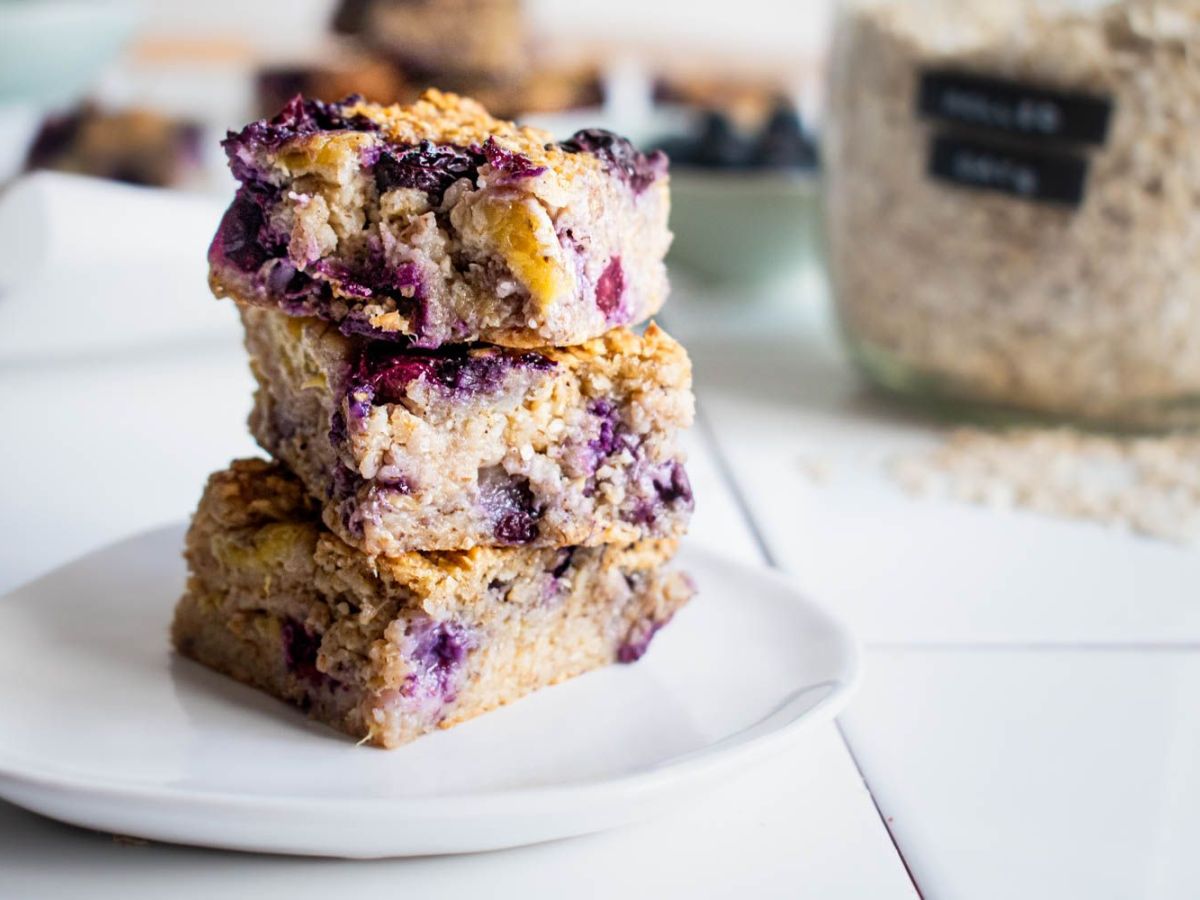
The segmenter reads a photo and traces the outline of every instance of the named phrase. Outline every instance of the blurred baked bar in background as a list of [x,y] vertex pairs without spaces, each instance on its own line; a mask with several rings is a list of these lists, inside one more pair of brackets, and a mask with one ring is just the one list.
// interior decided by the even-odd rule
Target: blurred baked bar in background
[[657,74],[653,80],[653,103],[661,110],[674,110],[675,131],[661,137],[657,145],[678,165],[714,169],[814,169],[817,164],[816,137],[802,117],[795,89],[786,73],[724,71],[711,67],[703,72],[680,70]]
[[343,0],[334,15],[333,26],[335,31],[352,36],[389,55],[408,71],[436,76],[452,73],[503,78],[520,72],[526,66],[527,36],[520,0]]
[[776,108],[787,99],[789,91],[783,77],[708,71],[698,73],[684,72],[663,73],[655,76],[653,86],[653,100],[657,106],[679,106],[692,109],[719,112],[741,128],[754,129],[762,127]]
[[373,101],[410,103],[428,86],[473,97],[501,118],[514,119],[530,114],[559,112],[601,106],[605,97],[599,64],[576,48],[548,50],[535,41],[519,0],[342,0],[335,13],[331,26],[343,42],[330,59],[310,60],[300,65],[266,69],[260,79],[260,115],[271,114],[297,93],[332,103],[356,92]]
[[327,102],[335,102],[353,94],[362,95],[366,100],[383,104],[415,102],[426,87],[432,86],[475,98],[500,118],[517,119],[528,114],[561,112],[602,106],[604,99],[603,81],[598,66],[589,62],[533,61],[527,71],[502,80],[463,74],[414,75],[384,57],[360,50],[353,53],[338,50],[317,61],[270,65],[260,71],[257,84],[257,103],[259,116],[273,115],[297,94]]
[[257,101],[260,115],[272,114],[285,106],[296,94],[332,103],[353,94],[362,95],[367,101],[385,104],[411,101],[419,95],[419,90],[409,82],[400,68],[383,57],[359,50],[355,52],[335,52],[318,61],[275,64],[260,70],[257,83]]
[[527,115],[555,113],[603,106],[605,96],[604,84],[599,65],[586,61],[572,62],[532,58],[525,72],[503,79],[482,79],[471,77],[441,77],[437,82],[449,90],[473,97],[500,118],[517,119]]
[[30,170],[47,169],[111,179],[132,184],[152,186],[178,186],[199,177],[202,169],[200,146],[202,128],[198,124],[142,109],[106,110],[88,103],[67,114],[47,118],[26,157],[26,168]]

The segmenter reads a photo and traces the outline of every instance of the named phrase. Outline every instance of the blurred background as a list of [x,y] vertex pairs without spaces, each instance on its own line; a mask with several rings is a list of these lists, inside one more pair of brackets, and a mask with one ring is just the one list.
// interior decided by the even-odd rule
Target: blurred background
[[[598,5],[547,0],[414,0],[265,0],[261,2],[152,3],[133,0],[3,0],[0,14],[0,181],[30,170],[49,169],[144,185],[228,195],[234,187],[218,143],[227,130],[276,111],[296,92],[331,101],[355,92],[377,101],[411,101],[428,85],[472,95],[497,115],[543,126],[562,138],[583,126],[602,125],[629,135],[644,146],[666,145],[676,163],[676,218],[698,223],[680,236],[675,258],[695,261],[704,273],[724,230],[714,219],[717,207],[756,207],[772,227],[752,260],[738,254],[715,254],[727,263],[704,274],[729,278],[759,273],[762,257],[794,267],[809,237],[821,71],[833,0],[797,3],[750,0],[732,10],[726,4],[619,0]],[[713,170],[738,170],[744,178],[712,179]]]

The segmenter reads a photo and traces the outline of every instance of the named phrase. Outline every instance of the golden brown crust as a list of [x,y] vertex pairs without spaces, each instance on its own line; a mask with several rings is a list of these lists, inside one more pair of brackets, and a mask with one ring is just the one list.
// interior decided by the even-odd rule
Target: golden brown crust
[[199,513],[228,528],[250,527],[273,522],[302,521],[308,519],[316,521],[316,507],[298,482],[279,464],[260,459],[248,458],[233,461],[229,468],[212,474],[206,487]]
[[[394,557],[378,557],[371,564],[382,579],[416,594],[426,596],[454,590],[456,582],[468,578],[485,584],[511,564],[513,551],[505,548],[478,547],[465,551],[429,552],[413,552]],[[623,548],[609,550],[618,567],[634,570],[652,568],[674,555],[679,541],[672,539],[647,539]],[[335,553],[351,565],[366,559],[358,552],[339,541],[335,549],[331,541],[320,548],[327,553],[326,564]],[[542,549],[537,551],[551,557],[555,550]]]
[[[316,505],[304,492],[300,481],[281,464],[258,459],[236,459],[228,469],[212,475],[197,513],[195,532],[201,533],[200,544],[206,542],[210,533],[223,533],[217,549],[236,554],[237,565],[245,566],[247,553],[256,557],[262,570],[279,561],[285,549],[277,539],[285,535],[290,542],[303,535],[304,552],[311,553],[317,569],[347,579],[381,579],[388,592],[402,591],[425,597],[455,590],[459,583],[486,584],[514,562],[514,554],[541,554],[553,557],[554,548],[519,550],[479,547],[461,551],[414,551],[391,557],[369,557],[324,530]],[[673,539],[648,539],[620,548],[609,548],[623,569],[645,569],[657,565],[674,554],[679,542]],[[229,531],[241,530],[235,550]]]
[[691,386],[691,364],[685,349],[655,322],[651,322],[641,336],[627,328],[612,329],[601,337],[575,346],[538,348],[538,352],[569,369],[587,369],[591,378],[607,378],[612,381],[625,380],[636,380],[670,388]]
[[430,88],[413,104],[385,106],[364,101],[345,105],[346,115],[363,115],[379,126],[384,137],[393,142],[409,145],[425,140],[464,147],[481,146],[491,138],[503,149],[522,154],[536,166],[543,166],[570,179],[575,173],[600,167],[599,161],[590,154],[568,153],[561,148],[549,132],[492,117],[482,105],[472,99]]

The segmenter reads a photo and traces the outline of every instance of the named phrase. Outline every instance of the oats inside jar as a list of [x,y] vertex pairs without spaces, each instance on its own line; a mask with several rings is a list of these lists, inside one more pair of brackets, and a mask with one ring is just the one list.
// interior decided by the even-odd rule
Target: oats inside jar
[[[1200,7],[1184,0],[1128,0],[1106,3],[1011,3],[869,0],[850,4],[842,15],[835,44],[826,146],[830,269],[840,320],[854,354],[871,376],[893,390],[1121,426],[1158,428],[1200,422],[1200,147],[1194,125],[1200,106]],[[948,116],[921,114],[922,91],[932,73],[999,83],[1015,92],[1012,107],[1004,107],[1004,93],[962,93]],[[1112,112],[1102,135],[1071,131],[1072,102],[1106,104]],[[1081,176],[1073,191],[1052,191],[1063,168]],[[938,177],[939,147],[963,167]],[[1059,105],[1029,106],[1046,93]]]

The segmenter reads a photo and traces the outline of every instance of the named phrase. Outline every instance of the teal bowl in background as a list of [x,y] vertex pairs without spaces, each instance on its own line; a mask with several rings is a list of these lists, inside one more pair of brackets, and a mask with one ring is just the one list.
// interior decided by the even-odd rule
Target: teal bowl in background
[[817,262],[820,255],[820,183],[817,171],[709,169],[675,165],[671,166],[671,228],[675,235],[668,261],[725,287],[734,283],[757,287],[795,275],[798,271]]
[[139,20],[139,9],[135,4],[118,0],[0,0],[0,105],[23,105],[46,109],[64,107],[77,102],[87,94],[106,65],[113,60],[132,35]]

